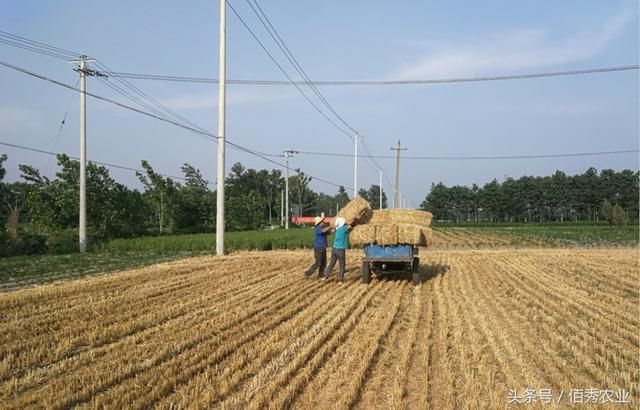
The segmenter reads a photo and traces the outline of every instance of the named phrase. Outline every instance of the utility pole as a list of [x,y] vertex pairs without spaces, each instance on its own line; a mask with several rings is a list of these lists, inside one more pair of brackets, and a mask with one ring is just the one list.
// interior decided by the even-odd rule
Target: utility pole
[[159,231],[162,236],[163,231],[164,219],[164,207],[163,196],[163,192],[161,189],[160,194],[160,206],[159,225]]
[[86,76],[97,76],[106,77],[106,75],[92,69],[87,68],[86,64],[96,60],[88,58],[86,55],[81,55],[78,60],[69,61],[79,65],[73,70],[79,73],[80,77],[80,173],[79,180],[80,184],[79,191],[79,248],[80,252],[86,252],[87,247],[86,226],[86,162],[87,164],[86,155]]
[[382,170],[379,170],[379,209],[382,209],[383,204],[382,189]]
[[281,207],[280,212],[280,225],[283,226],[284,224],[284,190],[281,190],[281,199],[280,203]]
[[397,151],[396,164],[396,178],[394,190],[394,196],[393,207],[395,208],[399,206],[399,193],[400,173],[399,175],[400,167],[400,151],[406,151],[408,148],[401,148],[400,140],[398,140],[397,148],[391,148],[391,150]]
[[358,156],[358,134],[355,134],[354,139],[354,189],[353,198],[356,198],[358,195],[357,174]]
[[286,169],[285,190],[285,203],[286,201],[285,210],[285,229],[289,229],[289,215],[290,211],[289,206],[289,159],[293,154],[297,154],[299,152],[292,150],[286,150],[282,153],[285,158]]
[[225,125],[226,113],[225,111],[226,107],[226,0],[220,0],[219,69],[218,133],[217,177],[217,204],[216,227],[216,254],[220,256],[224,255],[225,207],[225,140],[226,129]]

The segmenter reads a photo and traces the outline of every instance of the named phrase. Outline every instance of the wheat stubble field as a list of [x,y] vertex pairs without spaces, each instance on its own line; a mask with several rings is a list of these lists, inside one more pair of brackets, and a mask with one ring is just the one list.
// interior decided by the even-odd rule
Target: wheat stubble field
[[638,248],[578,249],[537,249],[441,250],[422,252],[424,282],[414,287],[409,280],[374,280],[370,286],[359,283],[359,251],[350,251],[345,284],[302,279],[302,272],[311,260],[310,251],[241,252],[224,258],[200,257],[102,276],[0,294],[0,407],[5,408],[287,408],[506,408],[509,390],[552,388],[555,396],[577,388],[624,389],[630,393],[628,407],[637,407],[639,371]]

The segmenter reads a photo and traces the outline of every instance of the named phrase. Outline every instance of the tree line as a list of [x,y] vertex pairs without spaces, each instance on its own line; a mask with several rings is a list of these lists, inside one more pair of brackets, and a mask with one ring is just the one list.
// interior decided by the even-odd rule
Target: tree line
[[638,171],[624,170],[619,172],[609,169],[604,169],[599,172],[594,168],[589,168],[584,173],[570,176],[561,171],[556,171],[552,176],[524,176],[517,179],[507,177],[501,183],[495,179],[481,187],[475,184],[470,187],[457,185],[449,187],[441,183],[433,184],[420,208],[433,212],[435,220],[457,222],[568,222],[587,221],[594,222],[603,221],[623,223],[627,220],[638,220],[639,176]]
[[[183,176],[180,180],[158,174],[149,162],[143,160],[136,175],[142,186],[142,190],[128,188],[111,177],[107,168],[90,162],[87,167],[87,227],[90,243],[112,239],[161,234],[211,232],[215,231],[216,192],[198,169],[187,163],[181,167]],[[76,249],[79,214],[79,162],[64,155],[57,155],[58,170],[54,179],[49,179],[33,166],[19,164],[21,181],[9,183],[4,181],[7,155],[0,155],[0,221],[4,222],[0,230],[0,255],[44,252],[65,253]],[[230,231],[256,230],[281,224],[282,191],[285,187],[285,178],[280,170],[258,170],[245,168],[241,163],[235,163],[225,181],[226,228]],[[293,214],[314,215],[322,213],[332,215],[350,200],[345,188],[340,186],[334,195],[313,191],[309,186],[313,178],[297,170],[297,175],[289,176],[290,204]],[[373,184],[369,189],[361,189],[359,194],[373,203],[378,203],[379,187]],[[386,207],[386,195],[383,190],[383,201]]]
[[[459,222],[509,222],[592,221],[629,219],[636,220],[638,215],[638,172],[603,170],[599,173],[592,167],[584,173],[570,177],[559,170],[551,176],[508,178],[501,182],[494,180],[481,187],[477,185],[448,187],[441,183],[433,184],[420,207],[433,213],[436,220]],[[183,177],[179,179],[160,175],[149,162],[142,160],[141,171],[135,173],[143,189],[132,189],[116,181],[105,167],[89,162],[87,168],[87,225],[90,244],[111,239],[164,234],[210,232],[215,230],[216,192],[198,169],[187,163],[181,167]],[[7,155],[0,156],[0,255],[31,253],[64,253],[76,250],[79,213],[79,162],[64,155],[57,155],[58,169],[54,179],[49,179],[33,166],[19,164],[20,181],[5,182]],[[225,195],[226,225],[228,231],[246,231],[280,226],[285,178],[280,170],[250,169],[236,162],[225,179]],[[292,215],[333,215],[351,199],[344,186],[340,186],[334,194],[316,192],[309,187],[313,177],[297,170],[296,175],[289,176],[289,201]],[[379,206],[380,186],[372,185],[367,189],[359,189],[359,196],[369,201],[374,209]],[[386,191],[382,190],[383,208],[388,206]]]

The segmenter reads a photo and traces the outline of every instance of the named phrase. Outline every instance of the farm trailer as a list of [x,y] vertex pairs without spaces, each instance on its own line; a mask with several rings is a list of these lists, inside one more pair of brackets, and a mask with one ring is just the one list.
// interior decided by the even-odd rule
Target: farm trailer
[[412,273],[412,281],[414,285],[420,282],[418,250],[415,246],[403,244],[395,245],[383,245],[369,244],[364,246],[364,255],[362,265],[362,282],[366,284],[370,283],[371,279],[371,274],[382,275],[404,273]]

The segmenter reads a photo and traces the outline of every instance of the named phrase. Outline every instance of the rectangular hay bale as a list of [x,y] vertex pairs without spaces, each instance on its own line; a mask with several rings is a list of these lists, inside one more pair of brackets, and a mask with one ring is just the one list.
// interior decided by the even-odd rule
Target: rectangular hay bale
[[419,246],[424,246],[425,240],[423,233],[423,229],[420,225],[404,224],[398,224],[398,242],[401,244],[405,244]]
[[378,225],[376,229],[376,240],[377,244],[382,245],[394,245],[398,244],[398,226],[394,224],[388,224],[384,225]]
[[378,225],[391,224],[406,224],[419,225],[425,227],[430,227],[432,220],[432,215],[430,212],[411,209],[405,209],[391,208],[393,209],[374,210],[369,214],[366,223],[369,223]]
[[433,232],[431,228],[422,228],[422,230],[424,242],[421,246],[428,247],[426,246],[431,246],[433,243]]
[[353,228],[349,235],[349,240],[351,245],[359,246],[376,243],[376,225],[366,224],[364,225],[358,225]]

